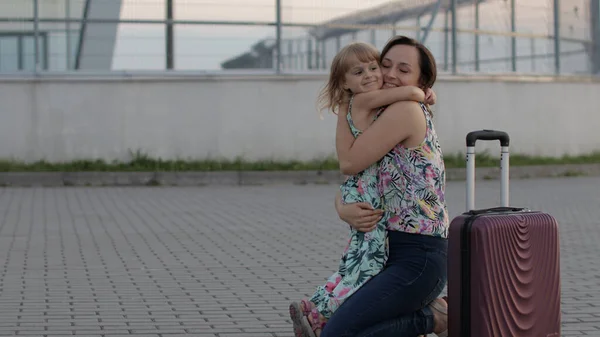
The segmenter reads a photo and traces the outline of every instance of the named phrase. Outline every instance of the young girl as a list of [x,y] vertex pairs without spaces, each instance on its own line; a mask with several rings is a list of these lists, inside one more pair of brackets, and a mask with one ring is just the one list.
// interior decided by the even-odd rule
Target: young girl
[[[359,136],[378,116],[388,105],[398,101],[407,100],[434,103],[436,97],[431,90],[427,89],[427,95],[419,88],[411,86],[382,89],[383,81],[379,63],[379,52],[369,44],[357,42],[344,47],[333,59],[328,83],[320,95],[321,109],[326,108],[336,113],[341,103],[349,102],[349,106],[346,118],[355,137]],[[289,309],[296,337],[311,337],[319,335],[327,320],[340,305],[359,288],[382,270],[387,259],[386,230],[386,218],[381,216],[374,230],[365,233],[352,229],[349,240],[340,260],[338,271],[328,278],[325,284],[319,287],[310,299],[304,299],[299,303],[293,302]],[[356,175],[349,176],[340,187],[343,203],[367,202],[375,209],[382,209],[382,204],[377,185],[378,164],[376,163]]]

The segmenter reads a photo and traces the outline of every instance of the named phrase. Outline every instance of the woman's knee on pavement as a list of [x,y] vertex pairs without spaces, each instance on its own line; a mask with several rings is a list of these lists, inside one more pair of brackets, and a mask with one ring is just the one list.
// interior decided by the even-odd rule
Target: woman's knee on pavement
[[[410,284],[393,287],[386,288],[383,283],[379,283],[378,291],[369,291],[369,289],[362,289],[358,292],[367,291],[360,294],[362,298],[352,298],[341,306],[332,316],[321,333],[321,337],[337,337],[354,336],[361,331],[385,321],[394,319],[421,309],[434,300],[443,291],[444,283],[439,277],[435,277],[436,282],[424,279],[431,276],[424,272],[420,277]],[[395,290],[390,292],[390,288]]]

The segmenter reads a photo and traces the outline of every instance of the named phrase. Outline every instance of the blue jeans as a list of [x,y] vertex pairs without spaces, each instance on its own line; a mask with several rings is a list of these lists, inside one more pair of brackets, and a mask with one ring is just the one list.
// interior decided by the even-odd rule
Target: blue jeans
[[321,333],[321,337],[415,337],[421,334],[433,333],[433,312],[426,306],[438,297],[447,283],[447,240],[429,236],[392,231],[389,231],[389,257],[384,270],[374,277],[343,303],[334,313]]

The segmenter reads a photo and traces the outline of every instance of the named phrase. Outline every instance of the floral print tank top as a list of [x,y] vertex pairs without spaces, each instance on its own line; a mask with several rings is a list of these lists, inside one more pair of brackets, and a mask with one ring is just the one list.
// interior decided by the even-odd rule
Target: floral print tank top
[[387,229],[397,231],[447,238],[448,232],[449,219],[445,197],[445,167],[442,152],[434,126],[431,113],[425,105],[420,103],[426,119],[426,134],[421,144],[415,147],[408,148],[401,144],[397,145],[380,160],[378,174],[378,187],[386,211]]

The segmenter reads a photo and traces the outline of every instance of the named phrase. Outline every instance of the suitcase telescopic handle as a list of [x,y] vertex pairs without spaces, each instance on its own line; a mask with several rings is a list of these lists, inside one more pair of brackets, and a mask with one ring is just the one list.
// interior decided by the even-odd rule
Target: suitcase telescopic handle
[[478,131],[473,131],[468,133],[466,139],[466,143],[467,147],[474,147],[477,140],[484,140],[488,141],[493,140],[499,140],[502,147],[508,147],[510,142],[510,137],[506,132],[493,130],[484,130],[486,129]]
[[475,194],[475,145],[478,140],[492,141],[493,140],[499,140],[501,147],[501,157],[500,161],[501,175],[501,207],[509,207],[509,149],[510,137],[506,132],[494,130],[479,130],[475,131],[469,132],[466,137],[467,152],[466,157],[467,166],[466,169],[466,208],[467,212],[473,210],[475,206],[474,202]]

